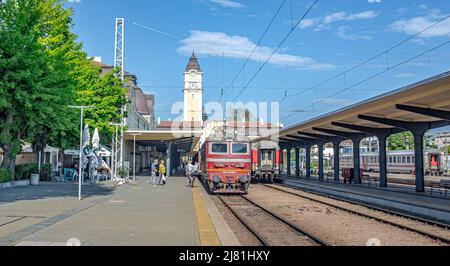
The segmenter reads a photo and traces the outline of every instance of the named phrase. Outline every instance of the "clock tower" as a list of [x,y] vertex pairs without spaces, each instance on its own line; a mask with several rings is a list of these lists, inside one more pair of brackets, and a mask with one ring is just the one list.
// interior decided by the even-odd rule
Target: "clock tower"
[[203,111],[202,98],[203,94],[202,81],[203,73],[194,52],[190,58],[189,62],[184,73],[184,78],[185,82],[184,89],[184,121],[197,122],[202,122],[203,118]]

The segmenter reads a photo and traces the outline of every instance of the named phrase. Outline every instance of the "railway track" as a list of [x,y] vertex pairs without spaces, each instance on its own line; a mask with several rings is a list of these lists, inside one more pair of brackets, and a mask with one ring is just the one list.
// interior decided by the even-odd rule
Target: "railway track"
[[[262,185],[262,186],[281,192],[296,196],[313,202],[318,203],[343,211],[359,216],[374,220],[382,223],[387,224],[422,235],[439,242],[450,245],[450,232],[448,226],[443,224],[438,223],[424,219],[401,214],[393,211],[367,205],[349,200],[345,200],[314,192],[305,191],[299,188],[286,185]],[[361,208],[365,208],[367,210],[362,210]],[[293,192],[286,189],[294,190]]]
[[307,232],[296,225],[289,222],[263,207],[244,196],[217,196],[221,201],[233,214],[255,237],[264,246],[329,246],[329,244],[317,237]]

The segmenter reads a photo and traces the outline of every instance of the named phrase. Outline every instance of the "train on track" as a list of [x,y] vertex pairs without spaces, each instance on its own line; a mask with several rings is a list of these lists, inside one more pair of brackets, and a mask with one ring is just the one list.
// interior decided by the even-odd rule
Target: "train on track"
[[199,170],[202,179],[208,186],[211,192],[215,194],[248,194],[251,179],[251,144],[249,139],[245,137],[236,137],[228,138],[213,136],[209,136],[203,143],[198,154]]
[[280,174],[281,150],[276,142],[268,141],[263,141],[252,144],[252,181],[255,183],[263,182],[264,183],[273,183],[275,178],[277,178]]
[[[404,150],[400,151],[387,151],[387,165],[389,173],[406,174],[413,174],[415,170],[415,154],[413,150]],[[426,175],[430,175],[442,176],[445,171],[445,162],[444,157],[439,150],[427,150],[424,155],[424,167]],[[379,153],[361,153],[361,169],[367,172],[380,172],[379,159]],[[353,154],[344,154],[340,156],[340,164],[341,168],[353,168]]]

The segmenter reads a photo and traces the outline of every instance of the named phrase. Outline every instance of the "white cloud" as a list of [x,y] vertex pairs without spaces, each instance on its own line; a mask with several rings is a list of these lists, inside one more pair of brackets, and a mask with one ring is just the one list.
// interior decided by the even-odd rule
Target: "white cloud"
[[329,14],[322,18],[316,17],[318,18],[307,19],[303,20],[299,25],[301,29],[316,27],[315,30],[318,31],[327,28],[327,25],[337,22],[342,21],[350,21],[361,20],[372,19],[378,16],[380,13],[375,12],[370,10],[371,11],[366,11],[358,13],[350,14],[346,12],[342,11]]
[[[223,53],[227,57],[245,59],[250,55],[256,44],[246,37],[238,36],[230,36],[225,33],[219,32],[191,31],[190,36],[187,38],[181,41],[181,45],[177,50],[178,53],[185,55],[191,55],[193,48],[198,55],[222,57]],[[276,52],[269,63],[277,65],[296,67],[316,70],[320,70],[332,68],[332,65],[319,63],[311,58],[277,52]],[[250,60],[257,62],[262,62],[266,61],[275,49],[270,47],[259,46]]]
[[230,0],[208,0],[211,2],[218,5],[223,7],[237,9],[241,9],[245,7],[246,6],[236,1]]
[[380,3],[383,1],[381,0],[368,0],[369,3]]
[[[436,23],[446,16],[441,16],[435,13],[431,13],[430,15],[426,16],[422,16],[416,17],[409,19],[403,19],[396,21],[389,26],[389,29],[396,32],[403,33],[409,35],[414,35],[422,31],[427,28]],[[423,38],[441,37],[450,36],[450,18],[421,34],[420,37]]]
[[335,34],[340,38],[346,40],[371,40],[372,38],[371,36],[360,34],[352,33],[352,28],[347,26],[342,26],[338,28]]

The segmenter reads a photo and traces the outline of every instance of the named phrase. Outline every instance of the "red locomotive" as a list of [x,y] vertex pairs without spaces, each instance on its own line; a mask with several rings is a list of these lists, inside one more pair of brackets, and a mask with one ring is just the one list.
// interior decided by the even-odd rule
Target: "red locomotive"
[[277,143],[269,141],[261,141],[261,142],[253,144],[252,151],[252,171],[253,181],[258,182],[273,183],[275,178],[279,176],[280,170],[281,151]]
[[221,194],[247,194],[251,180],[251,163],[250,140],[242,138],[225,139],[221,137],[209,137],[203,144],[199,153],[200,172],[202,173],[203,179],[208,185],[212,193]]

